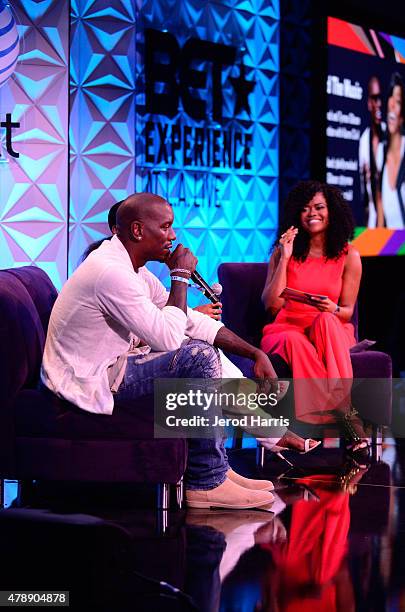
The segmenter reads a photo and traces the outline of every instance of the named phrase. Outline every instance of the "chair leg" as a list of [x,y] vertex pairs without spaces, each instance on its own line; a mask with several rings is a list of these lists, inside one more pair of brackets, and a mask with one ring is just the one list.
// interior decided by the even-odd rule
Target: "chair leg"
[[157,512],[157,528],[156,526],[157,535],[161,536],[165,535],[168,529],[169,525],[169,515],[168,510],[158,509]]
[[372,444],[373,446],[378,445],[382,445],[382,427],[374,424],[372,426]]
[[373,461],[377,462],[381,461],[382,457],[382,428],[377,425],[373,425],[372,428],[371,452],[371,456]]
[[177,506],[180,510],[182,508],[183,504],[184,487],[183,476],[176,485],[176,498]]
[[233,429],[232,444],[232,450],[238,450],[242,449],[243,441],[243,431],[242,429],[238,427],[234,427]]
[[30,480],[19,480],[17,490],[17,507],[21,507],[32,502],[32,498],[34,490],[34,481]]
[[157,509],[167,510],[169,509],[170,501],[170,485],[167,483],[159,483],[157,486]]
[[169,518],[168,516],[169,512],[170,498],[170,485],[167,483],[159,483],[157,486],[157,529],[158,535],[164,535],[168,528]]
[[257,467],[263,468],[264,467],[265,457],[265,448],[260,444],[257,445],[256,454],[256,463]]

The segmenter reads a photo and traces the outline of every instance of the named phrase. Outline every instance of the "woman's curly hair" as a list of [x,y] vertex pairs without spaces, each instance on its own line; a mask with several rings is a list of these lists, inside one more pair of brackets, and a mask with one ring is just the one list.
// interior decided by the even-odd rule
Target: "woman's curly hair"
[[285,205],[284,217],[280,225],[278,236],[275,243],[276,246],[281,236],[289,227],[294,226],[300,230],[293,243],[293,257],[297,260],[304,261],[308,255],[310,244],[310,236],[302,227],[300,216],[303,209],[317,193],[322,193],[328,205],[329,221],[326,238],[326,259],[336,259],[347,250],[347,244],[353,237],[355,224],[351,209],[338,188],[313,180],[300,181],[289,193]]

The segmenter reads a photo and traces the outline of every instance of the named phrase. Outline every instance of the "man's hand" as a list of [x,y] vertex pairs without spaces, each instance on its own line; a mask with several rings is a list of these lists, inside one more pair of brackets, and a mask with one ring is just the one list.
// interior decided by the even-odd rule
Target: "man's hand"
[[254,366],[254,372],[255,378],[262,380],[270,379],[275,380],[277,379],[277,375],[267,355],[262,351],[258,349],[254,356],[255,365]]
[[[165,262],[170,270],[177,269],[181,269],[188,270],[190,274],[194,272],[197,266],[198,260],[191,251],[191,250],[185,247],[181,244],[178,244],[172,253],[168,257]],[[183,274],[179,274],[180,276]]]
[[259,349],[254,357],[255,364],[253,369],[255,378],[257,381],[257,388],[259,393],[275,393],[278,395],[280,391],[278,381],[277,375],[267,355]]
[[220,320],[222,311],[222,305],[220,302],[214,303],[216,304],[208,303],[203,305],[197,306],[193,309],[207,315],[212,318],[218,320]]
[[214,345],[229,353],[246,357],[254,361],[254,377],[262,381],[268,386],[269,378],[274,384],[277,380],[277,375],[267,355],[261,350],[251,345],[224,326],[219,329],[215,338]]

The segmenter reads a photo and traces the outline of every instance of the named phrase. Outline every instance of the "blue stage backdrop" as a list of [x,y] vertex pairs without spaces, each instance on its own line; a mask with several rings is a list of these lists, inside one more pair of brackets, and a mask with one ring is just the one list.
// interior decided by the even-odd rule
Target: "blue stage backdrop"
[[[279,52],[279,0],[225,0],[216,2],[191,0],[113,0],[107,4],[101,0],[71,0],[70,5],[70,87],[59,78],[59,89],[46,101],[45,73],[41,63],[51,64],[51,50],[59,60],[67,37],[60,25],[67,3],[61,0],[48,0],[40,4],[18,0],[10,3],[20,16],[19,32],[21,49],[30,49],[23,59],[30,61],[29,75],[21,77],[19,63],[5,85],[0,83],[1,101],[13,102],[7,91],[22,90],[38,109],[27,137],[38,136],[45,117],[50,120],[48,132],[57,131],[70,96],[70,164],[55,172],[53,157],[40,160],[47,172],[40,182],[35,175],[35,193],[45,195],[25,203],[25,219],[36,231],[18,238],[18,247],[8,248],[7,257],[0,253],[2,267],[35,263],[49,271],[59,289],[67,272],[74,271],[87,244],[108,234],[107,213],[110,206],[134,190],[154,191],[168,198],[174,208],[178,238],[193,249],[199,258],[199,271],[210,280],[215,280],[217,265],[223,261],[265,261],[278,224]],[[11,185],[10,173],[0,175],[1,209],[8,214],[23,192],[21,170],[29,174],[30,168],[13,159],[16,188]],[[47,224],[38,235],[41,223],[55,223],[65,248],[59,247]],[[3,241],[11,242],[12,231],[3,228]],[[14,113],[26,109],[16,104]],[[0,133],[7,140],[7,126]],[[50,208],[61,211],[60,219]],[[20,223],[20,216],[8,221]],[[35,39],[42,43],[36,51]],[[0,7],[9,3],[0,0]]]
[[142,3],[138,17],[136,77],[136,189],[153,191],[167,198],[173,204],[178,239],[192,248],[199,260],[198,268],[207,279],[215,280],[217,266],[222,262],[237,261],[262,261],[267,258],[270,244],[278,223],[278,139],[279,109],[279,2],[266,0],[226,0],[221,2],[189,0],[147,0]]
[[107,3],[103,0],[71,0],[70,109],[70,204],[69,227],[69,272],[73,271],[80,261],[81,255],[89,243],[102,238],[110,233],[107,223],[107,212],[113,203],[122,199],[135,190],[135,42],[135,0],[113,0]]

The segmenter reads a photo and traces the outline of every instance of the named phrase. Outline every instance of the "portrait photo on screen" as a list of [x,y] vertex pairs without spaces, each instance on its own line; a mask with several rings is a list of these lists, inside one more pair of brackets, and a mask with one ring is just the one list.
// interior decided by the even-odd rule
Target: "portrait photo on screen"
[[403,38],[349,23],[329,16],[328,27],[327,116],[326,128],[327,142],[326,181],[341,189],[347,201],[351,204],[357,225],[355,243],[363,255],[382,255],[405,254],[405,31]]

